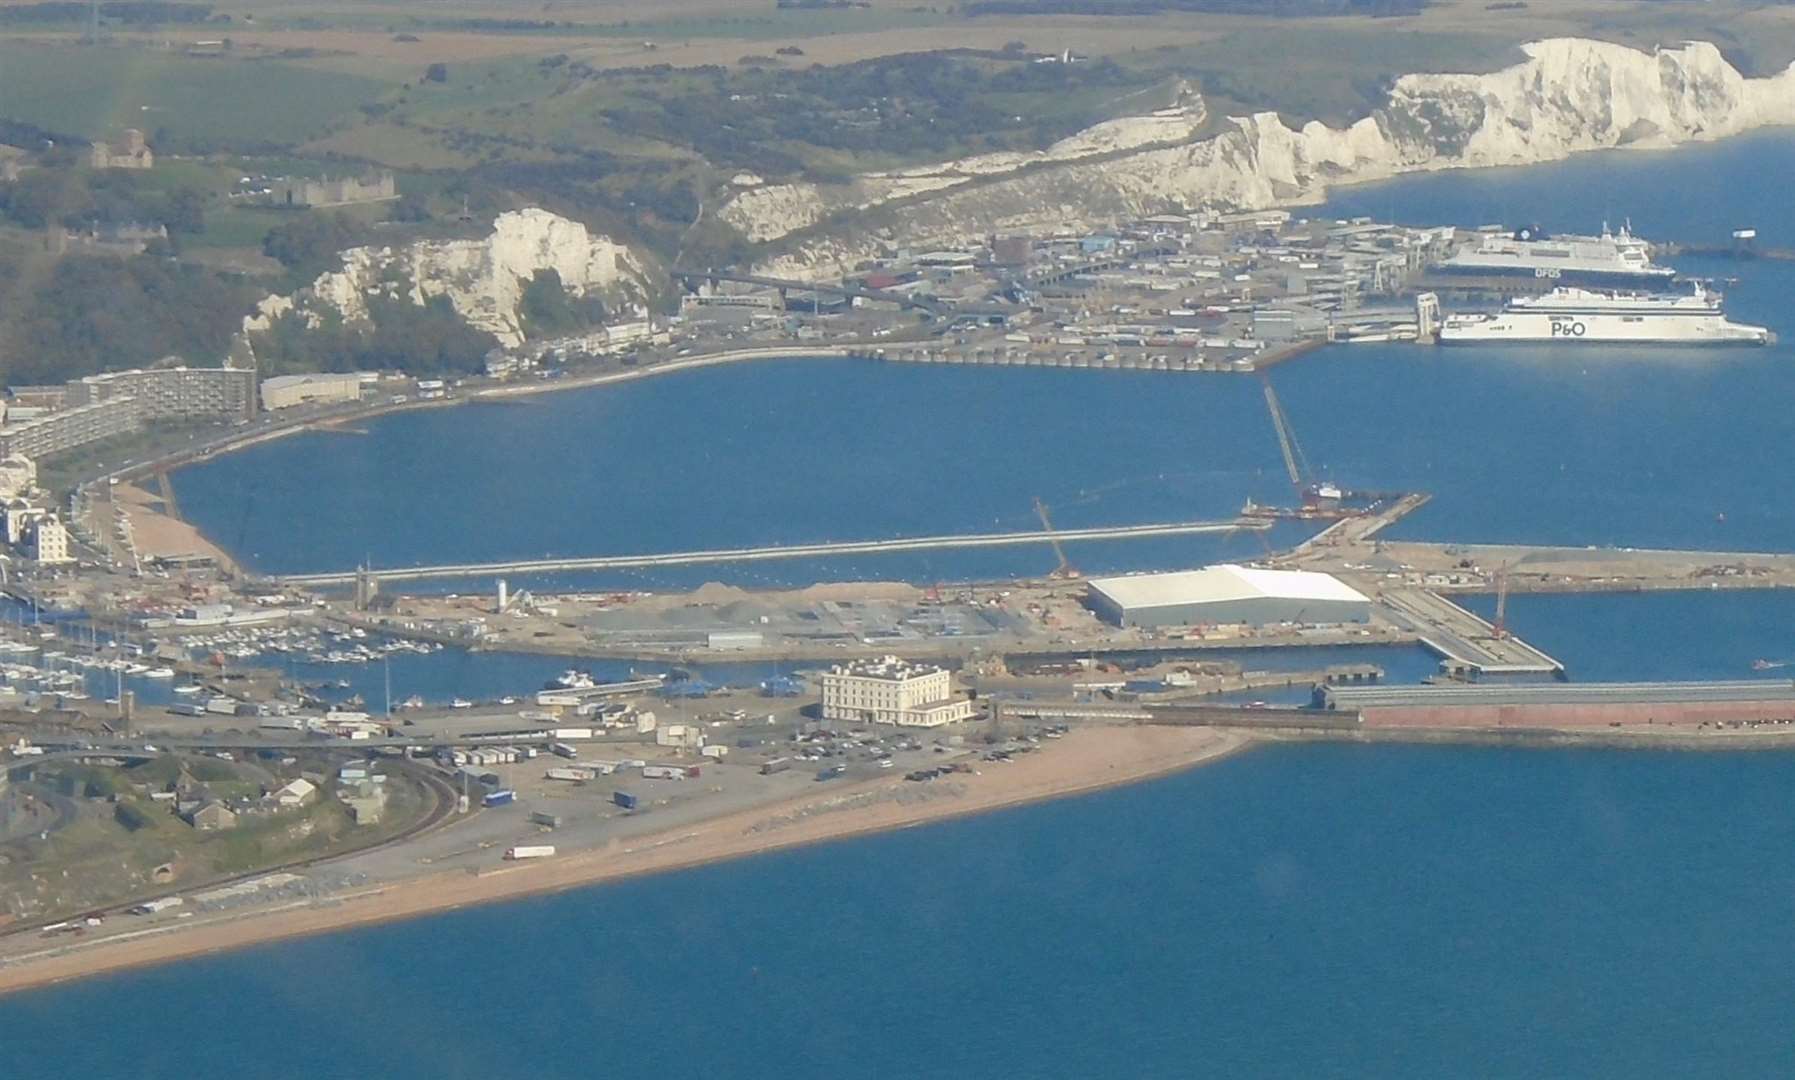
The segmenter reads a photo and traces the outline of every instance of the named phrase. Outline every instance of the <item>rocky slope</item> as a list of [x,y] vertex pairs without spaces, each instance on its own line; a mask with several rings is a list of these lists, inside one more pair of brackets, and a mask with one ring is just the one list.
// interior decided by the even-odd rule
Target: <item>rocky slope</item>
[[358,247],[342,252],[343,268],[324,273],[297,295],[269,297],[245,323],[245,332],[264,330],[272,319],[292,309],[315,315],[328,307],[350,323],[368,318],[367,297],[408,285],[413,302],[423,304],[428,297],[445,296],[470,326],[491,332],[508,348],[524,341],[517,308],[524,288],[538,270],[556,270],[566,291],[575,297],[599,293],[614,305],[641,301],[646,294],[649,270],[638,253],[606,236],[591,234],[585,225],[534,207],[499,215],[485,239],[421,241],[402,247]]
[[1247,209],[1318,201],[1330,184],[1377,179],[1412,170],[1537,163],[1592,149],[1663,145],[1717,138],[1766,125],[1795,123],[1795,66],[1771,78],[1747,79],[1724,60],[1716,46],[1698,42],[1650,53],[1590,39],[1553,39],[1527,45],[1525,62],[1487,75],[1419,74],[1399,78],[1382,108],[1343,130],[1312,122],[1294,130],[1273,113],[1231,118],[1224,133],[1198,138],[1204,112],[1193,94],[1179,108],[1106,122],[1035,155],[990,155],[895,173],[871,173],[845,185],[763,184],[738,188],[721,212],[723,219],[756,241],[781,241],[761,266],[771,272],[799,276],[833,274],[902,240],[906,246],[926,246],[995,231],[1090,227],[1125,217],[1223,207]]

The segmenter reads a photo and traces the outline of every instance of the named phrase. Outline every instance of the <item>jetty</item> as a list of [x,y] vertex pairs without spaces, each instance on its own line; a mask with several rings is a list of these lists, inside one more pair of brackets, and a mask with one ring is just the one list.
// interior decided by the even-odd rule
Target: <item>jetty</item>
[[947,535],[631,555],[590,556],[408,567],[275,576],[272,580],[288,585],[307,587],[346,586],[360,578],[384,581],[460,578],[772,560],[782,559],[1040,544],[1255,531],[1259,533],[1271,527],[1269,521],[1240,517],[1235,519],[1061,529],[1048,533],[1037,531]]

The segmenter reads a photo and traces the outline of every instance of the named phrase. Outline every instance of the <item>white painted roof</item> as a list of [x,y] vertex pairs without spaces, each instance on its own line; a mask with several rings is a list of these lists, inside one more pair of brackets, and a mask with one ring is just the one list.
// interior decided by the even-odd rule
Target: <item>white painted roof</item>
[[1369,598],[1330,575],[1308,571],[1269,570],[1226,564],[1189,571],[1092,579],[1088,585],[1125,609],[1255,599],[1278,599],[1365,603]]

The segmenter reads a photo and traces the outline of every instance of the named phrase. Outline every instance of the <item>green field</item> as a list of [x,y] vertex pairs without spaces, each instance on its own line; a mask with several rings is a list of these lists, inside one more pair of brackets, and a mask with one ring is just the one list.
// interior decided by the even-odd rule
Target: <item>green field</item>
[[275,145],[299,143],[317,135],[390,87],[374,79],[311,70],[278,61],[224,57],[194,58],[129,47],[9,42],[0,44],[0,115],[55,131],[94,139],[129,127],[199,145]]

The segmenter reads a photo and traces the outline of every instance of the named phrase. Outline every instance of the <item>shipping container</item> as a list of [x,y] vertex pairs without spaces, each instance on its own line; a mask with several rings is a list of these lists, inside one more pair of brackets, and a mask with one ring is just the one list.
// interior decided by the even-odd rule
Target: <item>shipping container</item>
[[570,782],[585,782],[594,779],[597,774],[596,770],[579,767],[557,767],[548,769],[545,775],[547,779]]
[[614,804],[626,810],[635,810],[638,805],[638,799],[635,795],[621,791],[614,791],[612,798]]
[[489,808],[509,805],[515,801],[515,792],[507,788],[485,794],[482,799],[482,805]]
[[555,855],[557,849],[551,845],[536,845],[532,846],[518,846],[507,849],[503,857],[507,860],[519,860],[548,857]]
[[560,827],[561,819],[558,815],[542,811],[536,811],[529,814],[529,821],[533,824],[551,829]]
[[792,760],[788,757],[781,757],[772,759],[762,764],[759,771],[763,775],[768,775],[788,770],[792,764]]

